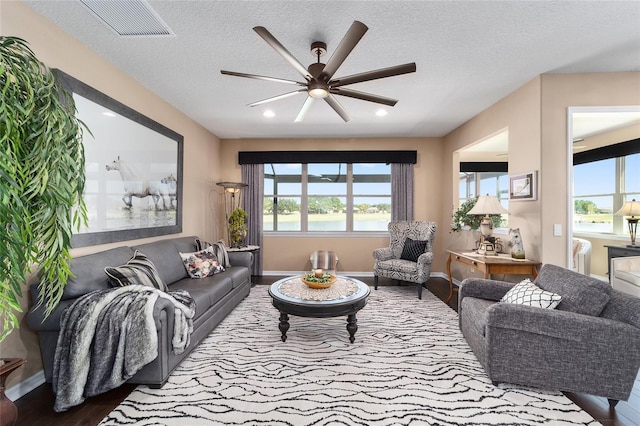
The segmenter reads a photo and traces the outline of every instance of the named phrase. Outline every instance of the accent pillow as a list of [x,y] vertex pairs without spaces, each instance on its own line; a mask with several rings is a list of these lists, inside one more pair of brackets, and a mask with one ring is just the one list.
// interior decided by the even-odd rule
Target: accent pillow
[[427,242],[419,240],[414,240],[410,238],[406,238],[404,244],[401,256],[399,257],[402,259],[417,262],[419,256],[425,252]]
[[501,300],[501,302],[511,303],[543,308],[550,309],[554,309],[560,302],[562,298],[560,295],[543,290],[538,287],[527,278],[516,285],[505,294]]
[[147,258],[144,254],[136,250],[132,258],[124,265],[117,267],[105,267],[104,269],[112,286],[143,285],[156,288],[166,292],[168,289],[166,284],[164,283],[152,261]]
[[194,253],[179,253],[185,267],[190,277],[197,279],[203,278],[214,275],[214,274],[225,271],[224,267],[220,265],[214,253],[214,247],[210,246],[205,249]]
[[220,240],[216,243],[212,243],[195,238],[195,242],[197,251],[201,251],[211,246],[214,250],[214,253],[221,266],[225,268],[233,266],[230,263],[226,247],[223,240]]

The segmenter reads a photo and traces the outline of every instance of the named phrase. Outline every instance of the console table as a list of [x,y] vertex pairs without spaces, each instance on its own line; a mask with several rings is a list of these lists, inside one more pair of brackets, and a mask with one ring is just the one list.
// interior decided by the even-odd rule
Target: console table
[[640,256],[640,246],[635,247],[623,246],[605,245],[608,251],[607,270],[607,274],[609,277],[609,281],[611,281],[611,276],[610,272],[611,264],[611,259],[617,257]]
[[454,288],[451,272],[451,263],[454,261],[470,266],[474,269],[483,273],[485,278],[489,278],[493,274],[500,274],[531,275],[534,279],[538,276],[536,267],[542,264],[536,261],[511,259],[510,255],[493,255],[485,256],[469,251],[464,251],[446,250],[449,254],[446,266],[450,287],[450,292],[446,302],[447,303],[452,299]]

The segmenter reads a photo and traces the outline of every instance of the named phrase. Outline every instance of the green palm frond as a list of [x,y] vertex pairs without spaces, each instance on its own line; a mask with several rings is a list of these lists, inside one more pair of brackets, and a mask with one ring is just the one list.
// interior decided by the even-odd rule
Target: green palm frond
[[82,198],[85,182],[84,152],[82,142],[83,125],[75,116],[75,105],[71,96],[59,86],[54,75],[35,55],[23,39],[0,36],[0,168],[0,237],[5,244],[0,245],[0,315],[3,325],[0,334],[0,341],[20,324],[15,314],[20,311],[19,299],[26,284],[26,276],[36,264],[41,276],[40,292],[42,299],[37,303],[44,304],[47,315],[55,308],[61,297],[70,274],[69,263],[71,259],[69,252],[72,233],[87,221],[87,212]]

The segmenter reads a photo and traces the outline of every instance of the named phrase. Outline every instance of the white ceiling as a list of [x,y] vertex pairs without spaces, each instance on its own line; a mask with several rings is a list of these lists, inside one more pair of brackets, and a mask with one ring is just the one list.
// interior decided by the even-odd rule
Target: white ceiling
[[[402,137],[438,137],[446,134],[539,74],[558,73],[640,71],[640,1],[185,1],[148,1],[176,36],[165,38],[124,38],[118,36],[89,12],[78,0],[38,1],[26,0],[27,4],[145,86],[221,138]],[[324,102],[316,101],[302,123],[293,123],[306,95],[301,94],[257,107],[246,107],[248,103],[291,91],[291,85],[220,75],[221,69],[300,81],[300,75],[251,29],[255,26],[264,26],[305,66],[315,61],[309,51],[310,43],[319,40],[328,43],[328,58],[355,19],[364,22],[370,29],[334,76],[338,77],[410,62],[417,62],[417,73],[354,84],[350,88],[397,99],[398,103],[382,118],[374,114],[381,107],[374,103],[342,97],[337,97],[353,118],[346,123]],[[264,118],[263,111],[273,109],[276,117]]]

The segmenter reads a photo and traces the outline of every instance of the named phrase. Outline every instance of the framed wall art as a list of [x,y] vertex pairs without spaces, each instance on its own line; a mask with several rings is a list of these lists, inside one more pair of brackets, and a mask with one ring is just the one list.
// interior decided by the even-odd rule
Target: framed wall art
[[510,185],[509,198],[510,201],[527,200],[537,200],[537,171],[533,171],[531,172],[509,176]]
[[59,70],[54,70],[62,85],[72,94],[77,108],[77,116],[90,130],[83,133],[83,145],[85,153],[86,183],[83,197],[87,207],[89,220],[87,225],[72,236],[72,247],[78,247],[178,233],[182,232],[183,137],[162,125]]

